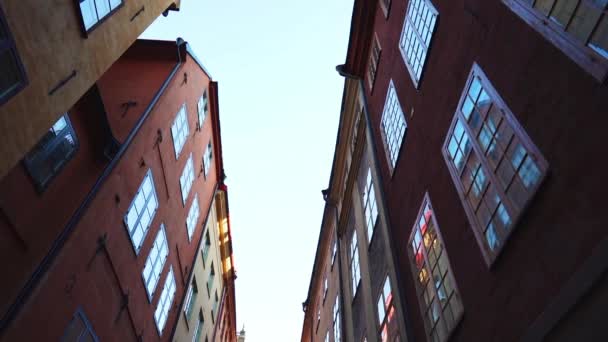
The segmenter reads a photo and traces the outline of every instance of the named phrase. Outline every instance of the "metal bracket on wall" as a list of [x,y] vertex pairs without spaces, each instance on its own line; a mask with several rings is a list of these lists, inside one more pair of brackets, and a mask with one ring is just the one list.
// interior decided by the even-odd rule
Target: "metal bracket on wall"
[[145,6],[142,6],[141,9],[138,10],[130,19],[131,22],[135,20],[135,18],[141,14],[141,13],[145,11]]
[[121,108],[123,108],[123,112],[121,116],[121,118],[124,118],[129,110],[131,108],[137,106],[138,103],[135,101],[130,100],[121,104]]
[[106,249],[107,237],[107,233],[105,233],[97,239],[97,247],[94,254],[89,261],[87,265],[87,272],[91,267],[93,262],[97,255]]
[[119,321],[123,311],[127,308],[129,301],[129,297],[130,295],[128,290],[124,291],[121,298],[121,305],[117,316],[115,320],[115,324],[116,323]]
[[58,84],[49,91],[48,95],[51,96],[66,84],[77,75],[77,71],[75,70],[73,70],[71,74],[69,76],[62,80],[58,82]]

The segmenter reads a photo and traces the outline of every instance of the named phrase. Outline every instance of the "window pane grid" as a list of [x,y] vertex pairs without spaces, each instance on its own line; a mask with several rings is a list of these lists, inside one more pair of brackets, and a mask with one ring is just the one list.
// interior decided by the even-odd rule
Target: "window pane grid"
[[341,340],[341,330],[340,317],[339,300],[340,296],[338,294],[335,299],[335,302],[333,308],[333,324],[334,342],[340,342]]
[[363,195],[364,207],[364,211],[366,223],[367,231],[367,237],[369,243],[373,235],[374,230],[378,215],[376,199],[371,173],[371,169],[368,168],[366,183]]
[[203,160],[204,172],[206,178],[207,176],[211,165],[212,157],[213,159],[212,152],[211,142],[209,142],[207,146],[203,157]]
[[423,202],[417,223],[414,226],[410,239],[410,261],[413,266],[412,270],[417,270],[416,281],[420,305],[428,335],[434,340],[444,341],[455,326],[462,313],[462,304],[454,284],[448,259],[442,240],[438,233],[433,211],[427,196]]
[[189,128],[187,118],[187,113],[186,106],[184,103],[177,114],[173,124],[172,125],[171,130],[173,138],[175,154],[177,159],[186,141],[187,137],[189,133]]
[[361,277],[360,273],[359,256],[358,246],[357,242],[356,231],[353,231],[350,247],[350,265],[352,286],[353,298],[356,294],[359,282]]
[[199,217],[199,211],[198,194],[195,194],[194,198],[187,216],[186,223],[187,230],[189,241],[193,240],[192,239],[193,234],[196,229],[196,225]]
[[147,259],[145,265],[143,272],[143,276],[145,287],[149,297],[151,299],[158,282],[168,255],[168,246],[165,232],[165,228],[162,223],[161,226]]
[[423,66],[425,62],[432,35],[434,31],[436,21],[437,13],[430,1],[426,0],[412,0],[409,3],[399,45],[404,60],[410,70],[415,84],[417,85],[420,79]]
[[122,0],[80,0],[80,8],[84,24],[87,31],[105,17],[113,10],[117,8],[121,3],[122,5]]
[[[448,163],[458,176],[453,178],[465,200],[464,205],[488,264],[494,259],[506,241],[516,219],[536,190],[546,171],[546,163],[532,152],[534,148],[531,142],[523,143],[527,137],[514,120],[507,115],[508,111],[489,83],[483,79],[481,71],[475,65],[468,82],[444,147]],[[464,140],[466,148],[462,148]],[[468,154],[466,158],[461,157]]]
[[180,185],[182,196],[183,204],[185,205],[187,199],[194,180],[194,174],[193,161],[192,152],[188,159],[180,177]]
[[176,288],[174,275],[171,267],[168,273],[158,304],[157,308],[154,315],[156,324],[158,329],[161,334],[165,325],[172,302],[174,298]]
[[205,90],[203,94],[199,99],[197,104],[199,123],[199,127],[202,129],[207,113],[208,109],[208,105],[207,90]]
[[153,219],[158,207],[158,203],[155,191],[151,169],[149,169],[144,178],[137,192],[133,201],[130,206],[124,219],[127,228],[133,245],[137,253],[142,245],[145,236]]
[[392,80],[391,80],[388,88],[386,100],[381,120],[385,143],[391,163],[392,168],[394,168],[396,164],[407,127],[407,124],[401,106],[397,97],[396,91]]

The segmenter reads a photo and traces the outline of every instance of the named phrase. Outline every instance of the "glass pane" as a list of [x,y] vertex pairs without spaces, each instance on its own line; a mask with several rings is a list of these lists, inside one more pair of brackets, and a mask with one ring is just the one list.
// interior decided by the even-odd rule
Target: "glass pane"
[[604,15],[590,41],[589,46],[595,51],[604,57],[608,59],[608,16]]
[[86,30],[90,29],[97,21],[97,17],[94,0],[80,0],[80,7],[83,20]]
[[104,17],[109,13],[111,9],[110,8],[109,1],[107,0],[95,0],[97,11],[97,12],[99,19],[103,18]]
[[143,230],[141,229],[141,225],[138,225],[138,226],[133,233],[133,239],[132,237],[133,245],[137,248],[135,249],[139,249],[140,246],[143,238]]
[[472,100],[476,102],[482,88],[481,87],[481,83],[478,77],[475,77],[471,84],[470,88],[468,93]]
[[538,10],[543,14],[547,16],[551,10],[552,7],[555,0],[537,0],[534,6],[537,10]]
[[0,53],[0,98],[3,97],[18,86],[21,81],[21,77],[19,69],[16,63],[15,57],[13,56],[12,49],[6,49]]
[[552,12],[551,13],[551,19],[552,19],[562,26],[567,26],[568,22],[573,15],[577,5],[580,0],[557,0]]
[[119,6],[122,2],[122,0],[110,0],[110,4],[112,9],[114,9]]
[[519,175],[521,178],[524,185],[529,189],[537,184],[541,176],[540,171],[532,159],[528,156],[524,162],[519,171]]
[[523,209],[523,206],[527,200],[528,194],[524,187],[519,180],[518,177],[515,177],[512,183],[507,192],[507,194],[519,209]]
[[61,116],[58,121],[52,126],[52,130],[57,134],[61,132],[62,130],[66,128],[67,124],[67,122],[64,116]]
[[581,42],[586,43],[588,40],[594,28],[601,16],[602,12],[596,7],[585,2],[586,1],[582,1],[578,8],[569,26],[568,27],[567,32],[571,34]]
[[473,103],[468,96],[465,99],[465,100],[462,107],[462,112],[465,118],[468,120],[471,113],[474,107],[474,105]]
[[131,229],[133,228],[136,222],[137,218],[137,214],[135,208],[132,208],[127,214],[127,226]]
[[488,245],[491,250],[494,251],[499,247],[499,241],[493,224],[490,224],[487,229],[485,234]]

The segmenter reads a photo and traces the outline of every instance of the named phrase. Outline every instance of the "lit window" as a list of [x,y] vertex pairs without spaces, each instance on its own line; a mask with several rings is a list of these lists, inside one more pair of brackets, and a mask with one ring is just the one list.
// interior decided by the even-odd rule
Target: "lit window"
[[376,35],[374,33],[374,37],[372,43],[372,48],[370,54],[368,65],[368,78],[369,86],[370,90],[373,89],[378,68],[379,61],[381,53],[381,48],[378,40]]
[[176,288],[174,274],[171,266],[167,276],[154,316],[156,325],[161,335],[167,319],[169,311],[171,308],[172,302],[174,298]]
[[161,224],[159,231],[154,241],[154,243],[147,258],[143,272],[143,278],[148,297],[151,300],[162,271],[169,252],[164,224]]
[[438,13],[429,0],[410,0],[408,6],[399,45],[401,53],[411,77],[416,87],[418,87],[435,27]]
[[381,124],[385,149],[389,157],[390,161],[391,170],[394,169],[399,155],[406,131],[407,125],[402,108],[397,97],[397,94],[392,79],[391,79],[388,87],[386,99],[381,120]]
[[93,330],[92,326],[84,313],[80,308],[75,313],[72,319],[66,328],[64,334],[61,339],[61,342],[95,342],[100,341],[96,335]]
[[191,153],[185,165],[180,178],[180,185],[182,197],[183,204],[185,205],[187,199],[195,177],[194,172],[192,153]]
[[603,81],[608,73],[608,0],[591,0],[587,1],[571,0],[503,0],[503,2],[537,31],[571,58],[578,64],[597,79]]
[[176,159],[179,158],[179,155],[186,141],[189,131],[188,121],[187,114],[186,106],[184,103],[180,108],[172,125],[171,129],[173,140]]
[[198,292],[197,283],[196,284],[196,279],[194,278],[188,289],[188,291],[186,297],[184,308],[184,312],[189,321],[195,305]]
[[210,141],[207,146],[203,157],[204,173],[205,177],[207,177],[211,164],[212,158],[213,158],[212,154],[212,150],[211,143]]
[[199,99],[197,105],[198,112],[199,126],[202,129],[208,110],[208,101],[207,90],[205,90],[203,94]]
[[391,287],[389,277],[387,276],[384,282],[383,289],[378,299],[378,304],[377,302],[378,310],[379,333],[382,342],[389,342],[389,326],[394,319],[395,312],[393,303],[393,299]]
[[195,194],[194,198],[187,216],[186,223],[187,230],[189,241],[193,240],[192,239],[193,234],[196,229],[197,223],[199,216],[199,211],[198,194]]
[[79,0],[80,4],[80,9],[82,16],[83,21],[86,31],[88,31],[93,27],[99,22],[122,4],[122,0]]
[[462,316],[463,312],[463,307],[459,293],[456,287],[447,253],[445,249],[428,195],[426,195],[423,202],[409,240],[408,254],[414,275],[420,308],[429,340],[434,341],[445,341]]
[[24,69],[19,57],[17,51],[13,38],[10,32],[3,13],[2,8],[0,8],[0,69],[2,72],[2,77],[0,77],[0,105],[16,94],[25,86],[27,82]]
[[127,228],[132,243],[136,253],[138,253],[143,243],[145,237],[158,208],[158,202],[155,190],[153,178],[151,169],[149,169],[146,174],[124,218],[124,222]]
[[24,158],[24,163],[27,170],[34,182],[37,190],[41,192],[45,189],[53,178],[59,173],[62,168],[75,154],[78,147],[78,141],[75,133],[67,114],[63,114],[59,119],[49,130],[36,145]]
[[373,185],[372,177],[370,168],[368,168],[367,176],[366,181],[366,185],[363,194],[363,199],[364,209],[367,231],[367,237],[369,243],[373,235],[374,230],[376,222],[378,217],[378,213],[375,192]]
[[339,299],[339,295],[337,295],[335,301],[333,308],[333,324],[334,342],[340,342],[341,340],[341,323],[340,318]]
[[537,190],[546,173],[547,163],[485,76],[476,64],[471,73],[443,147],[443,153],[455,185],[463,200],[463,205],[487,263],[491,264],[504,245],[523,209]]
[[359,254],[357,241],[356,230],[355,230],[352,235],[350,247],[350,264],[351,278],[353,298],[356,296],[358,286],[361,278],[359,260]]

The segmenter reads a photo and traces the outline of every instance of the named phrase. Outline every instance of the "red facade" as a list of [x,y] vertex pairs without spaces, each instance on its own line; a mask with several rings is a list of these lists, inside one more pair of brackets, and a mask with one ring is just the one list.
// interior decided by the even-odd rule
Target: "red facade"
[[[170,340],[194,259],[197,255],[207,213],[223,177],[217,96],[217,86],[189,50],[185,42],[140,41],[129,49],[68,113],[79,143],[77,151],[42,192],[36,190],[23,165],[18,165],[0,183],[0,253],[7,262],[1,287],[3,294],[1,340],[59,340],[77,310],[81,310],[100,340],[132,341],[142,337],[144,341]],[[148,170],[152,171],[158,206],[138,254],[134,249],[124,222],[125,216]],[[147,296],[141,273],[162,222],[165,227],[169,253],[151,300]],[[157,329],[154,316],[170,266],[175,277],[175,293],[162,334]],[[180,108],[186,102],[189,133],[178,159],[175,155],[171,127]],[[194,181],[185,204],[181,202],[180,176],[191,152],[194,164]],[[198,194],[200,213],[190,242],[185,222],[195,194]],[[209,93],[209,111],[199,130],[197,104],[205,90]],[[203,171],[203,153],[211,141],[213,158],[207,177]]]

